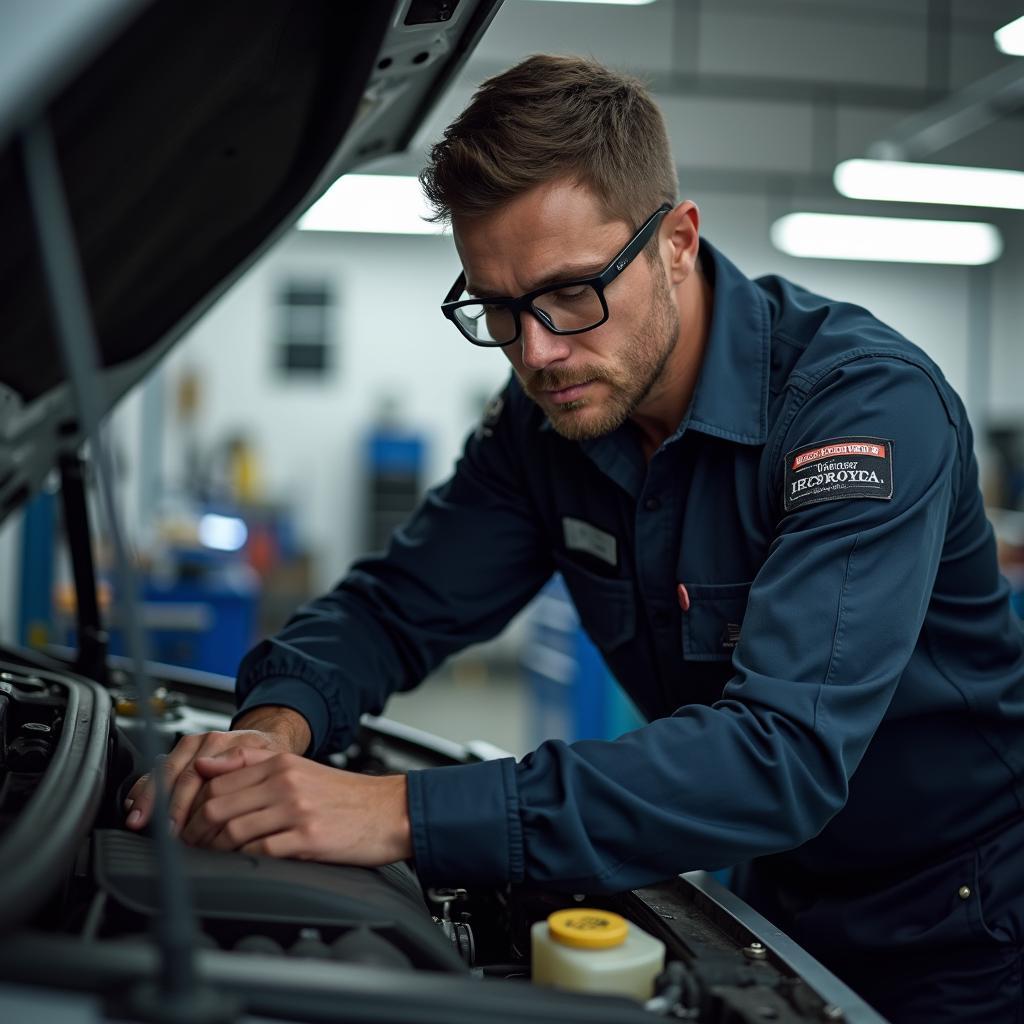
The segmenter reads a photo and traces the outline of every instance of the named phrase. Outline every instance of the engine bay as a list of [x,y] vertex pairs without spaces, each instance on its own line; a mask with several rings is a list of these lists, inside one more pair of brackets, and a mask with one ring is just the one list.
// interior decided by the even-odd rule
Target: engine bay
[[[494,1020],[635,1021],[663,1018],[711,1022],[881,1020],[840,983],[713,880],[682,875],[655,886],[613,896],[549,891],[523,886],[424,889],[408,862],[371,869],[209,851],[177,844],[195,924],[192,940],[201,980],[251,1013],[301,1020]],[[46,657],[13,652],[0,666],[0,964],[3,981],[32,986],[31,991],[89,993],[114,1017],[149,1019],[137,996],[160,970],[160,866],[152,838],[123,828],[123,796],[143,769],[137,747],[142,723],[116,667],[109,690]],[[574,907],[611,910],[664,943],[667,964],[646,1004],[618,996],[575,993],[531,985],[530,927],[558,910]],[[366,719],[358,741],[330,763],[365,773],[395,772],[472,760],[483,755],[382,719]],[[187,733],[229,727],[231,694],[191,680],[166,677],[155,706],[163,751]]]

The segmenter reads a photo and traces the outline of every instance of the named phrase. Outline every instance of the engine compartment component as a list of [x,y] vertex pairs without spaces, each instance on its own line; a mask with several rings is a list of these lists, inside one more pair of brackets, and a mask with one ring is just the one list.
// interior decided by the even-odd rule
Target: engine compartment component
[[620,993],[645,1002],[652,997],[656,978],[664,969],[665,945],[617,914],[583,907],[554,912],[546,920],[535,922],[531,928],[531,952],[532,976],[535,983],[555,986],[575,991]]
[[95,683],[72,674],[29,669],[18,663],[0,661],[0,888],[0,932],[21,923],[39,911],[66,880],[78,850],[94,824],[107,781],[112,717],[109,694]]
[[[845,1019],[853,1024],[885,1024],[853,993],[734,897],[700,872],[615,896],[561,893],[518,886],[424,889],[408,863],[372,869],[248,856],[178,846],[199,929],[194,938],[197,967],[206,982],[236,999],[247,1012],[307,1021],[336,1020],[342,1004],[347,1020],[468,1021],[649,1022],[656,1017],[747,1024],[769,1020],[793,1024]],[[115,716],[116,695],[41,656],[36,663],[24,656],[0,665],[0,981],[97,994],[112,1015],[126,1012],[123,993],[151,983],[160,965],[154,936],[160,879],[151,838],[124,830],[122,796],[142,769],[132,741],[141,724],[132,715]],[[608,995],[597,996],[532,985],[531,929],[555,912],[582,908],[611,911],[664,944],[666,963],[647,1001]],[[367,718],[357,741],[339,760],[348,770],[379,773],[478,760],[474,751],[380,719]],[[155,673],[171,693],[158,731],[166,751],[186,732],[228,727],[232,705],[228,693],[167,669]]]
[[14,821],[35,790],[51,758],[60,735],[65,707],[65,698],[37,676],[25,675],[7,670],[0,673],[0,786],[0,830]]
[[[181,846],[179,851],[200,927],[211,948],[228,949],[281,950],[291,955],[343,959],[351,953],[357,962],[377,959],[422,970],[465,972],[466,965],[430,918],[413,872],[404,862],[368,869],[226,853]],[[93,835],[92,865],[97,891],[109,897],[96,927],[96,938],[117,937],[146,931],[157,909],[157,861],[149,838],[115,829],[98,829]]]

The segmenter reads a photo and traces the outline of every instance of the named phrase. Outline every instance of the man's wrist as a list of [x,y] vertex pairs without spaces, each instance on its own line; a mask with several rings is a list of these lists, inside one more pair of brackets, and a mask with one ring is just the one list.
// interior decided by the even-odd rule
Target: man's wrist
[[394,792],[396,796],[396,808],[394,842],[395,846],[394,860],[404,860],[412,858],[414,852],[412,841],[411,822],[408,807],[408,797],[407,776],[403,775],[394,776]]
[[291,753],[305,754],[313,738],[309,723],[300,713],[291,708],[271,705],[264,705],[252,709],[239,717],[232,726],[232,730],[252,730],[272,734],[283,742]]

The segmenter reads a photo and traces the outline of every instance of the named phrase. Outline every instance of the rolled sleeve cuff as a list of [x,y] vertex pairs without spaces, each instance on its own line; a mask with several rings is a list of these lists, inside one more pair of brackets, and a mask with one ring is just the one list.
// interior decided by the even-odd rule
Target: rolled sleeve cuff
[[408,805],[417,873],[424,882],[435,885],[496,884],[522,881],[524,869],[523,844],[513,757],[479,763],[413,771],[408,774]]
[[324,698],[316,689],[292,678],[278,677],[265,680],[255,685],[247,695],[231,723],[232,729],[241,716],[257,707],[264,706],[277,706],[289,708],[303,716],[309,725],[312,739],[306,753],[311,754],[320,749],[327,736],[330,720],[328,707]]

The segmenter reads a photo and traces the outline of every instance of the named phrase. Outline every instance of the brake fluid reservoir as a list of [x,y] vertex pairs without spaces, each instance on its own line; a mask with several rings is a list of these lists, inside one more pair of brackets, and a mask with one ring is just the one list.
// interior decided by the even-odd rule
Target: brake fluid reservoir
[[613,912],[584,908],[573,908],[552,913],[546,920],[535,923],[531,928],[532,976],[535,983],[577,991],[612,993],[645,1000],[651,997],[655,978],[664,969],[664,944]]

